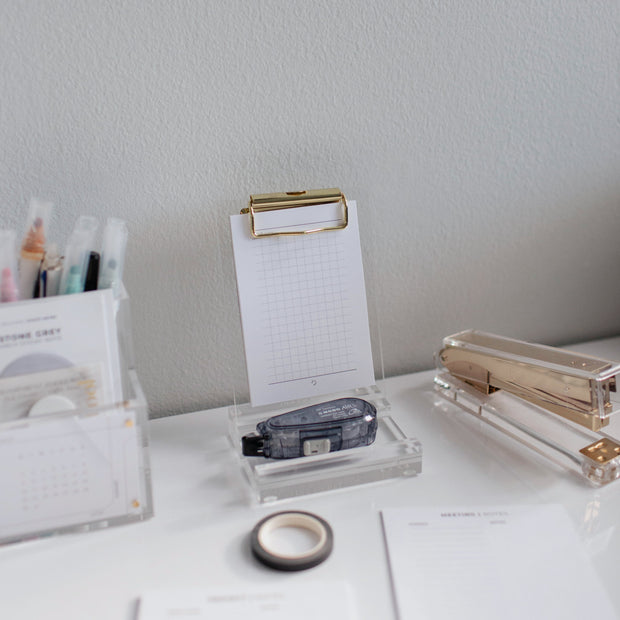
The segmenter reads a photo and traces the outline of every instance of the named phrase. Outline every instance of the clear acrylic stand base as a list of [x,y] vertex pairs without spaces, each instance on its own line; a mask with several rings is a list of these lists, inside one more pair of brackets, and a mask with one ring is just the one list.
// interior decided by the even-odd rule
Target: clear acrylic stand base
[[594,485],[606,484],[620,477],[620,423],[612,419],[608,426],[603,427],[603,431],[592,431],[502,390],[486,395],[447,372],[438,372],[434,380],[437,393],[447,400],[554,462],[583,476]]
[[[416,438],[407,437],[389,413],[390,405],[382,391],[376,386],[365,388],[322,397],[313,401],[307,400],[279,403],[274,406],[253,407],[248,404],[234,405],[229,408],[229,435],[234,451],[238,455],[241,471],[248,482],[253,498],[260,503],[266,503],[316,493],[402,477],[413,476],[421,472],[422,462],[422,446]],[[371,402],[377,409],[378,428],[376,439],[372,445],[319,455],[290,459],[272,459],[242,456],[240,438],[256,430],[256,425],[269,417],[316,403],[347,396],[361,398]]]

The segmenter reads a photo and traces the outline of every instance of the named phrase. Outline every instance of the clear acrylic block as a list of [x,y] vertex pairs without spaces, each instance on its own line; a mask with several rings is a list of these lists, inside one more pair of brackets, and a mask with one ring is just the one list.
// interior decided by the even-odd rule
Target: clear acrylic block
[[[239,460],[241,470],[249,485],[252,497],[261,504],[284,499],[402,477],[413,476],[421,472],[422,462],[422,447],[417,439],[406,436],[390,414],[389,403],[379,388],[374,386],[323,397],[312,402],[307,400],[277,404],[277,410],[272,406],[252,407],[248,404],[230,406],[229,411],[229,436],[233,449]],[[288,459],[269,459],[261,456],[255,457],[243,456],[241,450],[241,437],[255,431],[257,424],[272,416],[313,404],[347,396],[361,398],[371,402],[377,409],[378,428],[375,442],[369,446],[355,448],[311,456]]]

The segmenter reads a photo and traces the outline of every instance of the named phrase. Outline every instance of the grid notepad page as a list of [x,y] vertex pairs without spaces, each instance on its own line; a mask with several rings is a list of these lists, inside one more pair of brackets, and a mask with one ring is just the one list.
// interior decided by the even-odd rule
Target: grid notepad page
[[[344,230],[328,231],[303,236],[251,238],[248,215],[231,216],[231,224],[251,401],[255,406],[325,394],[374,384],[374,379],[361,252],[355,202],[349,202],[349,224]],[[319,222],[328,225],[337,221],[339,211],[332,205],[286,209],[277,213],[279,227],[294,226]]]

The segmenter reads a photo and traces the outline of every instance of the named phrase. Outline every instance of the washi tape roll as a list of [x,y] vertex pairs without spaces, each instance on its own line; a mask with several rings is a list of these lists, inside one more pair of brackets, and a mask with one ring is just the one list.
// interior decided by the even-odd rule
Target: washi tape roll
[[[297,511],[283,511],[266,517],[257,523],[251,534],[251,549],[256,558],[267,566],[280,570],[291,571],[303,570],[314,567],[324,561],[331,553],[333,546],[333,532],[331,526],[323,519],[309,512]],[[269,539],[270,534],[275,530],[284,527],[292,527],[307,530],[317,537],[317,542],[308,550],[298,553],[284,553],[274,548]]]

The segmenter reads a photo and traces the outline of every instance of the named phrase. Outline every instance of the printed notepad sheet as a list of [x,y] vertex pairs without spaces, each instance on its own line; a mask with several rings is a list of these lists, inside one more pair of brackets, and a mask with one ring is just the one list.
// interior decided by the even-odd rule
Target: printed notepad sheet
[[[254,239],[250,233],[250,219],[248,215],[231,215],[231,226],[251,403],[257,406],[327,394],[375,384],[356,204],[348,201],[349,222],[346,228],[296,236],[271,236]],[[334,226],[342,219],[341,206],[336,204],[290,208],[271,213],[264,223],[277,219],[277,229],[297,229],[301,227]]]
[[426,620],[468,618],[479,620],[508,620],[595,617],[599,620],[616,618],[616,614],[564,509],[559,505],[516,506],[420,507],[383,509],[382,519],[399,619],[422,618]]
[[61,396],[69,401],[77,410],[98,407],[122,400],[121,378],[113,292],[108,289],[73,295],[65,295],[3,304],[0,316],[0,423],[35,415],[37,402],[51,395]]
[[357,606],[355,602],[350,584],[341,581],[317,582],[313,581],[293,582],[288,580],[259,586],[246,584],[236,587],[209,586],[204,588],[192,588],[173,590],[156,590],[145,592],[140,599],[138,620],[238,620],[242,619],[271,620],[314,620],[319,617],[323,620],[353,620],[359,618]]

